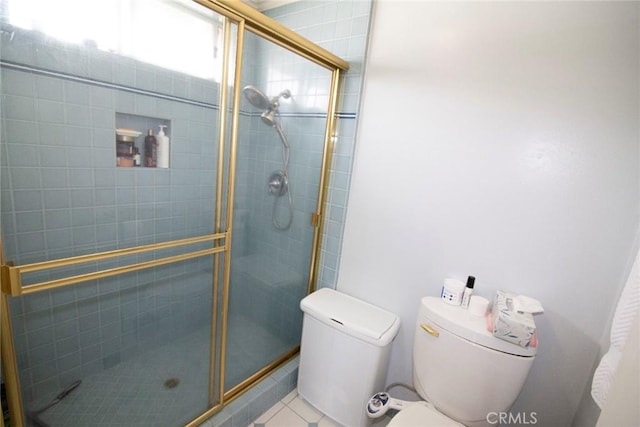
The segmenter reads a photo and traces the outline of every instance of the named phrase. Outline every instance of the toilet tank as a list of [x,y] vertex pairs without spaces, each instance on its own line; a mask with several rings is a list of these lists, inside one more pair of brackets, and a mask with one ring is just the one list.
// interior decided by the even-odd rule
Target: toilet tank
[[413,376],[415,389],[421,396],[432,403],[439,411],[468,426],[481,426],[488,425],[487,417],[489,413],[508,411],[522,389],[536,354],[536,348],[524,348],[493,336],[487,330],[485,317],[477,316],[458,306],[451,306],[434,297],[426,297],[421,300],[415,328],[413,355]]
[[365,426],[371,423],[365,411],[366,405],[370,397],[377,392],[383,390],[391,344],[398,331],[400,324],[399,316],[353,297],[324,287],[302,299],[300,306],[304,313],[297,391],[299,395],[321,412],[343,425],[352,427]]

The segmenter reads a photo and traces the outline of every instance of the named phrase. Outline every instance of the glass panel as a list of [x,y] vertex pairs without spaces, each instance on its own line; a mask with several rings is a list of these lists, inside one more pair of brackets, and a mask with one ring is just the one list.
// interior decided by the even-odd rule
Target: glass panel
[[[60,2],[0,0],[1,118],[2,133],[0,178],[2,243],[5,259],[19,265],[211,234],[214,230],[218,149],[219,82],[222,66],[218,43],[221,17],[189,0],[156,0],[145,2]],[[51,426],[122,425],[182,426],[209,407],[213,255],[204,257],[11,299],[15,343],[25,412],[43,409],[64,389],[80,380],[80,385],[57,404],[36,415]],[[25,284],[170,256],[211,246],[197,243],[188,247],[169,249],[25,275]],[[169,139],[166,152],[158,135],[160,125]],[[152,129],[156,143],[144,142],[148,129]],[[195,62],[180,55],[198,51]],[[68,30],[82,28],[86,34],[65,33],[65,24]],[[147,154],[154,160],[150,164],[144,161]],[[143,158],[137,167],[136,152]]]
[[[2,95],[2,230],[5,259],[13,261],[17,265],[207,234],[212,233],[217,161],[218,97],[219,83],[98,49],[94,43],[77,44],[59,40],[56,33],[49,34],[12,25],[1,23]],[[167,167],[147,167],[143,157],[161,154],[162,148],[144,141],[149,128],[157,137],[161,124],[169,138]],[[170,28],[174,39],[194,50],[200,42],[191,32]],[[12,12],[21,1],[5,0],[2,9],[10,11],[4,21],[11,21]],[[199,23],[204,17],[217,24],[221,20],[200,5]],[[155,0],[162,4],[183,5],[196,15],[191,2]],[[208,56],[218,69],[222,66],[217,50],[208,49]],[[140,167],[133,167],[136,150],[142,158]]]
[[248,376],[285,353],[300,342],[302,319],[299,303],[307,290],[314,230],[310,223],[311,214],[316,211],[331,78],[330,71],[251,33],[247,33],[245,40],[244,63],[242,73],[243,89],[239,130],[232,249],[232,262],[230,286],[229,327],[225,389],[229,389]]
[[[51,292],[47,291],[12,299],[13,324],[20,378],[27,417],[36,425],[38,420],[52,426],[116,425],[125,426],[145,425],[174,426],[182,425],[207,409],[209,382],[206,373],[209,364],[211,323],[211,274],[212,256],[203,258],[63,288]],[[46,408],[59,392],[75,384],[80,385],[56,404]]]

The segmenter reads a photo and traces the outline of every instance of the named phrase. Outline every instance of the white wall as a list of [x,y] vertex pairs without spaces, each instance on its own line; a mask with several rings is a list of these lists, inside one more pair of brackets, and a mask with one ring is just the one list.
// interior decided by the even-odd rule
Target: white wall
[[570,425],[596,362],[617,296],[626,278],[638,230],[640,197],[639,26],[640,3],[584,2],[412,2],[383,0],[376,4],[342,256],[337,289],[399,313],[404,324],[394,344],[387,382],[411,380],[411,340],[420,296],[438,295],[443,278],[476,275],[476,293],[491,298],[498,288],[541,299],[547,312],[537,319],[541,343],[533,370],[513,411],[537,411],[539,425]]

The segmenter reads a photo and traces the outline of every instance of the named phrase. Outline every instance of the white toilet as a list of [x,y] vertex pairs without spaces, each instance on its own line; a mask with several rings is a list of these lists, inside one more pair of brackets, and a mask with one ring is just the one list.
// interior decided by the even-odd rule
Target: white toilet
[[[404,402],[386,396],[385,406],[401,409],[388,425],[392,427],[407,426],[489,426],[501,412],[508,411],[518,395],[526,379],[536,354],[536,348],[524,348],[492,336],[486,329],[486,318],[472,314],[460,307],[449,305],[434,297],[425,297],[421,301],[414,334],[413,353],[413,383],[418,394],[428,402]],[[380,409],[382,402],[369,401],[368,412],[375,416],[376,406]]]
[[298,383],[298,394],[319,410],[344,426],[357,427],[370,425],[375,417],[382,416],[388,408],[400,409],[388,426],[424,427],[431,426],[490,426],[490,421],[495,421],[498,413],[508,410],[516,399],[526,379],[536,353],[536,348],[524,348],[492,336],[487,330],[485,318],[471,314],[463,308],[446,304],[436,297],[426,297],[421,300],[414,333],[413,354],[413,381],[415,389],[425,401],[407,402],[391,398],[387,393],[375,393],[383,388],[391,344],[399,328],[399,318],[394,314],[344,294],[327,289],[321,289],[302,299],[301,306],[304,316]]

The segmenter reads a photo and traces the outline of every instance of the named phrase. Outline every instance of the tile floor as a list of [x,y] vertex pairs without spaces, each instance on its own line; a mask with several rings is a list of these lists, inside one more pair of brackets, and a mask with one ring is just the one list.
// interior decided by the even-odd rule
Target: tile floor
[[[179,426],[184,425],[207,408],[207,395],[208,385],[207,376],[201,374],[208,371],[210,328],[206,326],[142,354],[133,359],[124,361],[106,370],[84,377],[80,386],[58,404],[38,415],[38,419],[53,427],[82,427],[90,425],[97,427],[144,427]],[[263,365],[265,360],[272,360],[285,349],[293,346],[259,325],[242,316],[229,316],[229,338],[227,348],[229,357],[227,381],[233,386]],[[50,402],[54,395],[46,395],[26,404],[26,409],[42,408]],[[179,379],[175,388],[165,386],[167,379]],[[37,425],[32,416],[27,422],[29,426]],[[243,425],[250,419],[248,411]]]
[[[340,425],[328,417],[317,410],[301,398],[295,389],[278,402],[249,425],[249,427],[340,427]],[[372,425],[375,427],[384,427],[391,421],[390,417],[384,416],[378,420]]]

